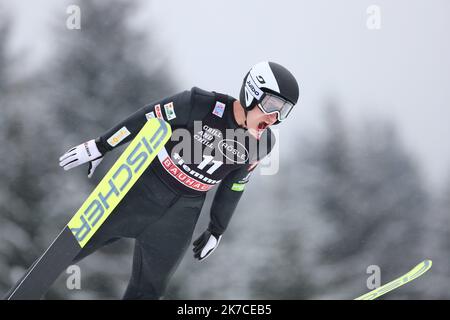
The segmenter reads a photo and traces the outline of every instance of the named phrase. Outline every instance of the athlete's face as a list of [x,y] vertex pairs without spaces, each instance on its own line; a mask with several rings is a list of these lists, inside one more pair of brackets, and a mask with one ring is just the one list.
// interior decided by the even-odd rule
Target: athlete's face
[[259,107],[255,107],[247,113],[247,127],[250,133],[258,139],[259,139],[266,128],[274,124],[277,120],[277,113],[273,113],[267,114],[262,111]]

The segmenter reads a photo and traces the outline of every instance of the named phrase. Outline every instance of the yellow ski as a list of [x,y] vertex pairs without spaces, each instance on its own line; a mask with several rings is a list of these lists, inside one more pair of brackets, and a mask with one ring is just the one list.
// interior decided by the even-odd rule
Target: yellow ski
[[171,129],[169,124],[162,120],[154,118],[148,121],[129,145],[62,231],[48,248],[36,261],[4,298],[8,300],[18,299],[22,300],[31,299],[40,299],[47,291],[59,275],[72,261],[110,215],[150,164],[171,136]]
[[373,300],[401,286],[421,276],[431,268],[432,264],[432,260],[424,260],[406,274],[382,286],[354,299],[355,300]]

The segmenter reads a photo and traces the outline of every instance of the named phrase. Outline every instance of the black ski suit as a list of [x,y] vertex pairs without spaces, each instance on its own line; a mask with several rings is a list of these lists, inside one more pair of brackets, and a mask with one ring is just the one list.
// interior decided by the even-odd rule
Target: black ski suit
[[[171,125],[173,132],[171,139],[110,216],[76,258],[75,263],[105,245],[123,237],[136,239],[131,279],[123,299],[158,299],[163,296],[169,280],[183,257],[189,245],[208,190],[219,184],[210,212],[209,230],[221,235],[226,229],[252,171],[260,160],[270,152],[275,140],[269,128],[258,141],[236,123],[233,111],[234,98],[213,92],[208,92],[195,87],[191,89],[143,107],[96,139],[99,150],[104,154],[118,146],[131,141],[148,119],[154,117],[163,118]],[[182,133],[189,133],[191,138],[183,142],[194,150],[191,154],[177,149],[180,145],[177,136],[178,131]],[[227,129],[247,133],[246,140],[230,137]]]

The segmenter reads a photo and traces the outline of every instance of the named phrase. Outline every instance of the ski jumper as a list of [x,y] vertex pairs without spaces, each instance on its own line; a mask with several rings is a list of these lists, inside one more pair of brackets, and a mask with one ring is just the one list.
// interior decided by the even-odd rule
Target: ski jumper
[[173,133],[165,147],[128,193],[112,214],[83,249],[73,262],[77,262],[103,246],[122,238],[136,238],[135,242],[132,275],[123,299],[157,299],[163,296],[169,280],[181,261],[189,245],[206,196],[206,192],[218,185],[210,212],[209,230],[218,234],[225,232],[252,172],[260,160],[270,153],[275,142],[274,136],[269,127],[265,130],[261,138],[257,140],[236,122],[233,110],[235,99],[229,96],[194,88],[147,105],[143,107],[96,139],[98,149],[104,154],[132,140],[148,119],[155,117],[163,119],[171,125]]

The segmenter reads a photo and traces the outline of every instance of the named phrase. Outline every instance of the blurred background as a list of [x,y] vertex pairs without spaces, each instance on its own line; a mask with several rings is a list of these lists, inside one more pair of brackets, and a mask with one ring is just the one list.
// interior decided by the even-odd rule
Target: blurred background
[[[194,86],[238,96],[242,78],[252,65],[262,60],[278,61],[292,71],[300,83],[301,99],[288,121],[280,129],[280,171],[274,176],[254,175],[217,250],[203,263],[196,262],[189,251],[170,283],[166,299],[351,299],[366,292],[367,266],[374,265],[381,267],[381,283],[385,283],[406,272],[422,260],[431,258],[434,267],[425,276],[383,297],[387,299],[450,299],[450,177],[449,118],[450,82],[449,1],[443,0],[237,1],[118,1],[0,0],[0,295],[4,294],[51,242],[119,155],[120,151],[110,155],[92,180],[87,180],[87,167],[65,172],[58,167],[58,157],[70,147],[96,137],[144,104]],[[52,299],[119,299],[125,291],[131,270],[132,240],[124,240],[92,255],[79,264],[82,273],[81,290],[68,290],[65,284],[68,275],[63,273],[46,297]],[[81,10],[81,29],[69,30],[66,23],[71,17],[70,5],[78,5]],[[194,238],[207,227],[211,193],[195,231]]]

